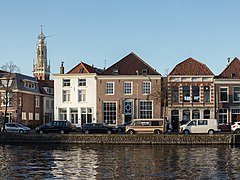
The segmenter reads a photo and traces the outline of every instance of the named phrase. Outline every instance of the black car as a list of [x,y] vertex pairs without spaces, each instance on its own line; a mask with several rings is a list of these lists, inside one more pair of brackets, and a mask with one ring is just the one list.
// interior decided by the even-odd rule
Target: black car
[[82,127],[82,132],[86,134],[93,133],[105,133],[109,134],[116,133],[117,131],[117,129],[116,128],[110,127],[102,123],[86,123],[88,124],[84,124]]
[[42,134],[44,133],[48,133],[57,132],[62,134],[66,133],[70,133],[68,132],[72,131],[72,125],[69,121],[63,120],[54,120],[56,121],[51,121],[47,123],[37,127],[35,130],[35,132]]
[[120,124],[116,126],[116,127],[119,133],[120,132],[125,132],[126,126],[131,124],[133,122],[131,121],[127,122],[123,123],[125,124]]

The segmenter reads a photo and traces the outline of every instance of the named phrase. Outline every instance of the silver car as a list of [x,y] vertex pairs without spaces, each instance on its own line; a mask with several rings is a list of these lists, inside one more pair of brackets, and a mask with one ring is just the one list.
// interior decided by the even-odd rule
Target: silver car
[[5,126],[5,131],[3,132],[16,133],[25,133],[30,132],[30,128],[18,123],[6,123]]

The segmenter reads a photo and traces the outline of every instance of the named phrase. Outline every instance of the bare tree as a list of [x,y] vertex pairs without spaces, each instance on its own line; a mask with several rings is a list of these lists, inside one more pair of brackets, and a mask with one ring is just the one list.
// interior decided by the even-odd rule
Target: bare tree
[[4,117],[2,121],[2,126],[3,133],[5,130],[5,124],[7,121],[7,116],[8,106],[11,105],[12,100],[13,96],[13,90],[14,80],[13,73],[17,73],[20,72],[19,66],[18,68],[17,65],[16,65],[11,61],[0,67],[1,71],[0,82],[1,88],[3,92],[1,95],[1,100],[3,105],[4,103],[5,107],[5,110]]
[[166,120],[165,118],[167,114],[168,95],[168,69],[163,70],[165,71],[165,77],[161,77],[161,84],[159,86],[153,87],[153,91],[151,95],[156,101],[161,103],[161,107],[163,107],[163,118]]

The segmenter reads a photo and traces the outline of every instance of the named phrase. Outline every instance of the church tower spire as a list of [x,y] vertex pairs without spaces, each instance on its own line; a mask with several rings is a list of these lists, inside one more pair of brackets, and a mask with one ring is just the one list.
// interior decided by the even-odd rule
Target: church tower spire
[[45,41],[46,37],[43,33],[42,26],[41,24],[41,31],[38,37],[38,40],[36,50],[36,64],[33,64],[33,74],[36,79],[41,80],[49,80],[50,76],[50,65],[48,65],[47,58],[47,46]]

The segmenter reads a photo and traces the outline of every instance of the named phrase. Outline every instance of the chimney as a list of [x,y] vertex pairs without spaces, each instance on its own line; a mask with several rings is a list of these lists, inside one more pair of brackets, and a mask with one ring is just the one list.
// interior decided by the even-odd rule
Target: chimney
[[64,61],[62,61],[61,64],[60,70],[60,74],[64,74],[64,65],[63,67]]
[[227,62],[229,65],[230,61],[230,57],[227,58]]

